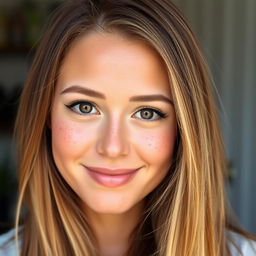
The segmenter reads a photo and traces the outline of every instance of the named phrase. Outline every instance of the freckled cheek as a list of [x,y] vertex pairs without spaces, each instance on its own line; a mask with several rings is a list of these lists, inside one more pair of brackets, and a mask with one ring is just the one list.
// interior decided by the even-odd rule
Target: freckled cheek
[[166,128],[168,129],[161,129],[142,134],[138,137],[137,141],[138,141],[140,146],[140,150],[144,156],[144,158],[149,160],[149,162],[154,162],[158,163],[169,158],[173,152],[173,149],[176,137],[176,132],[174,129],[170,130],[170,128]]
[[56,120],[56,121],[52,123],[52,139],[53,147],[64,153],[70,154],[73,152],[75,155],[78,151],[86,149],[85,148],[90,142],[93,134],[91,128],[80,123],[71,122],[71,121]]

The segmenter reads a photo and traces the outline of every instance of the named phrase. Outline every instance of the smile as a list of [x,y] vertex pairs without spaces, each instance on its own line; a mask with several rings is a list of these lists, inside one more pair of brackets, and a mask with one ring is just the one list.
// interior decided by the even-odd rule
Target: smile
[[84,166],[87,172],[94,181],[103,186],[112,188],[121,186],[129,182],[136,174],[140,168],[134,169],[113,169],[89,167]]

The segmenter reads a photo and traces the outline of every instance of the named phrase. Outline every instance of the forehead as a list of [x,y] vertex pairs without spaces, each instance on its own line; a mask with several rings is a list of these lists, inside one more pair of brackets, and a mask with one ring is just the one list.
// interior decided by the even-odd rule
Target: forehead
[[149,92],[165,92],[168,96],[171,93],[167,74],[165,66],[161,58],[156,51],[141,41],[125,38],[118,34],[104,33],[98,33],[94,32],[82,37],[73,44],[65,57],[62,65],[60,69],[60,75],[58,81],[58,85],[59,89],[63,88],[75,83],[84,84],[88,87],[94,87],[101,90],[113,90],[124,89],[131,92],[135,92],[147,90]]

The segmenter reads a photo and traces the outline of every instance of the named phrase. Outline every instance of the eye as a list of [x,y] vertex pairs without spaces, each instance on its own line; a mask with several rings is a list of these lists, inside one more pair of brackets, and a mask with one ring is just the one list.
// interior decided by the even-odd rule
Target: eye
[[[99,113],[96,109],[95,105],[93,103],[85,101],[77,101],[70,104],[66,105],[64,105],[73,111],[81,115],[92,114],[99,114]],[[94,108],[96,111],[91,112]]]
[[155,121],[161,119],[166,118],[168,115],[159,110],[153,108],[145,107],[147,108],[143,108],[136,112],[135,114],[140,113],[139,115],[143,118],[142,119],[150,121]]

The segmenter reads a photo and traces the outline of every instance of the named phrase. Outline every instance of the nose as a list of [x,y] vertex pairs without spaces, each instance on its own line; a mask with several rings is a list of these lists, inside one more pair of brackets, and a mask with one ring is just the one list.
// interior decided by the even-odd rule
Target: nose
[[120,156],[124,156],[128,154],[129,150],[129,147],[127,135],[125,131],[126,129],[125,125],[119,118],[111,119],[113,120],[106,121],[106,122],[102,124],[102,126],[100,130],[99,138],[96,145],[96,149],[99,154],[106,156],[109,158],[116,158]]

